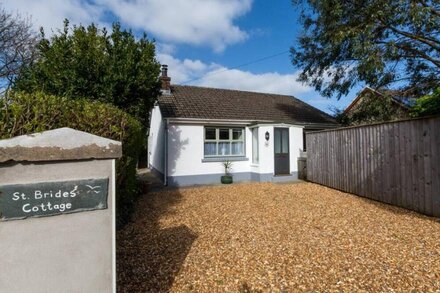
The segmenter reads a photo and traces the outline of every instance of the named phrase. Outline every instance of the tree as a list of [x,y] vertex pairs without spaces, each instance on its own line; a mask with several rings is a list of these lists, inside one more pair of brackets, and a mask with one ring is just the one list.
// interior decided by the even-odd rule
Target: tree
[[155,58],[155,43],[148,40],[145,34],[137,40],[131,31],[122,30],[118,23],[113,24],[112,31],[109,35],[106,29],[100,29],[93,24],[86,27],[81,25],[70,27],[69,22],[65,20],[63,29],[49,38],[45,38],[44,31],[41,32],[41,40],[38,45],[38,51],[40,58],[25,68],[21,70],[13,89],[28,92],[41,91],[50,94],[74,99],[83,98],[110,103],[138,118],[146,130],[148,126],[149,118],[149,111],[160,91],[159,77],[160,65]]
[[440,115],[440,88],[439,86],[432,94],[424,96],[417,100],[411,110],[411,115],[414,117],[418,117],[434,115]]
[[291,48],[292,65],[302,69],[299,80],[313,86],[324,96],[331,97],[336,95],[338,99],[349,92],[352,87],[360,83],[375,88],[387,87],[399,90],[401,96],[414,97],[429,93],[440,85],[440,2],[436,0],[373,0],[369,1],[355,0],[351,1],[329,0],[293,0],[293,4],[302,7],[301,22],[305,31],[299,38],[298,45]]
[[363,96],[361,101],[354,110],[347,112],[343,110],[335,109],[334,111],[334,115],[338,123],[344,126],[350,126],[382,122],[401,119],[408,117],[407,110],[405,111],[400,107],[396,106],[391,96],[385,95],[380,97],[368,94]]
[[347,126],[376,123],[387,121],[406,119],[411,115],[409,115],[411,104],[408,100],[406,104],[399,97],[395,96],[396,92],[385,90],[379,91],[366,87],[358,95],[349,106],[342,110],[337,108],[333,109],[335,119],[342,125]]
[[13,15],[0,7],[0,93],[3,94],[10,86],[22,66],[28,65],[35,57],[35,48],[37,44],[37,34],[32,30],[30,20],[27,18],[23,18],[19,15]]

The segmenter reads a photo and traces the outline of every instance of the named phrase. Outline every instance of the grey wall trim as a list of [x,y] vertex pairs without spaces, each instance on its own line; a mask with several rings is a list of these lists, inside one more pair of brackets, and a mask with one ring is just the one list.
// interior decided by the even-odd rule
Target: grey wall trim
[[234,161],[247,161],[250,159],[246,157],[242,157],[226,156],[224,157],[212,157],[204,158],[200,161],[205,162],[217,162]]
[[[223,173],[216,174],[205,174],[197,175],[175,176],[168,176],[168,185],[177,187],[181,186],[202,185],[216,184],[220,184],[220,179]],[[274,176],[272,173],[262,174],[251,172],[240,172],[238,173],[234,173],[232,174],[234,182],[254,181],[257,182],[274,182],[293,181],[298,179],[297,172],[292,173],[291,175],[285,176]]]
[[[220,184],[221,176],[225,175],[221,173],[216,174],[209,174],[197,175],[175,176],[168,176],[168,186],[182,186],[197,185]],[[238,173],[232,173],[234,182],[246,181],[250,181],[250,172],[242,172]]]
[[279,182],[285,182],[298,180],[298,172],[293,172],[289,175],[275,176],[272,178],[272,182],[278,183]]
[[251,181],[260,181],[260,174],[251,172],[250,174],[251,178],[250,177]]
[[271,182],[274,175],[272,173],[268,173],[264,174],[256,173],[252,172],[251,175],[251,181],[262,182]]

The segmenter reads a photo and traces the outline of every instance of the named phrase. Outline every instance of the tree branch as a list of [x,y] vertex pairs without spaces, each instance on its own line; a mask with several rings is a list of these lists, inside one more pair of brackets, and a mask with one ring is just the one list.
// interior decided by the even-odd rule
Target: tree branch
[[433,15],[438,16],[440,17],[440,11],[437,10],[431,6],[423,0],[420,0],[416,1],[423,5],[426,9],[427,7]]
[[425,53],[410,46],[404,44],[400,45],[396,43],[395,46],[405,51],[410,51],[417,55],[415,56],[413,57],[419,56],[424,59],[429,61],[432,63],[436,66],[440,68],[440,60],[435,59],[431,57]]
[[418,41],[432,47],[434,49],[439,52],[440,52],[440,46],[438,46],[434,43],[436,43],[440,44],[440,41],[438,40],[433,39],[417,35],[412,34],[398,29],[390,25],[387,25],[387,27],[391,29],[394,32],[398,34],[402,35],[411,39],[414,40]]

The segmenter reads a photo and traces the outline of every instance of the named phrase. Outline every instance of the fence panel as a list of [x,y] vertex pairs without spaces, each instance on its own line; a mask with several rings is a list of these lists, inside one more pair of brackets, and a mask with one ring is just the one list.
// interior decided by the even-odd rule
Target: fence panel
[[440,217],[440,117],[426,118],[336,129],[307,133],[307,179],[310,181],[379,201],[414,210],[427,215]]

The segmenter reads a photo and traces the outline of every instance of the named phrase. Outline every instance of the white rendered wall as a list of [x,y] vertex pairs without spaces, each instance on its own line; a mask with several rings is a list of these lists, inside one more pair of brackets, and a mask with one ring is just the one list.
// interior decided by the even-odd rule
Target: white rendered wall
[[[274,129],[272,125],[268,126],[259,126],[259,172],[257,173],[264,174],[274,174],[274,157],[273,134]],[[269,132],[270,139],[266,142],[265,136],[266,132]]]
[[[303,140],[302,131],[302,127],[297,126],[269,125],[265,126],[263,125],[258,126],[259,132],[259,164],[252,164],[251,167],[252,172],[263,174],[274,174],[274,127],[289,127],[289,139],[290,167],[290,173],[298,172],[297,159],[300,155],[300,150],[302,147]],[[265,136],[266,132],[270,133],[269,134],[269,141],[266,141]]]
[[265,138],[261,136],[261,131],[259,128],[258,133],[258,140],[259,158],[258,163],[253,163],[252,160],[253,156],[252,137],[252,129],[250,129],[251,133],[251,137],[250,138],[251,142],[249,147],[247,151],[249,151],[247,153],[250,160],[250,172],[256,173],[260,173],[260,169],[261,155],[262,157],[261,150],[261,141]]
[[302,133],[303,129],[304,128],[300,127],[291,126],[290,129],[289,133],[290,137],[290,171],[291,173],[296,172],[298,172],[298,157],[300,157],[300,153],[302,149],[303,143],[303,137]]
[[[168,131],[168,176],[202,175],[205,174],[217,174],[224,173],[224,169],[221,162],[202,162],[204,155],[204,125],[193,125],[171,124],[170,123]],[[251,147],[252,139],[250,130],[246,127],[245,132],[245,157],[249,159],[246,161],[234,161],[232,167],[232,173],[245,172],[250,172],[251,156]]]
[[164,152],[165,128],[165,124],[162,118],[161,112],[159,106],[154,106],[151,115],[150,129],[148,141],[148,149],[149,155],[148,157],[149,161],[149,165],[153,167],[157,170],[162,173],[164,172]]
[[[220,174],[224,172],[221,162],[201,162],[204,158],[204,125],[176,124],[170,124],[168,128],[168,176],[185,176],[211,174]],[[258,125],[259,147],[259,164],[252,164],[252,133],[250,128],[245,127],[245,157],[249,160],[243,161],[233,161],[232,173],[250,172],[262,174],[274,174],[274,147],[273,143],[274,133],[274,128],[278,125]],[[289,127],[290,156],[290,173],[297,172],[297,159],[300,155],[300,151],[303,142],[302,127],[293,126],[279,125],[279,127]],[[154,167],[162,172],[163,166],[159,162],[155,165],[161,168]],[[268,141],[264,138],[267,131],[270,137]],[[155,157],[160,150],[152,149]]]

